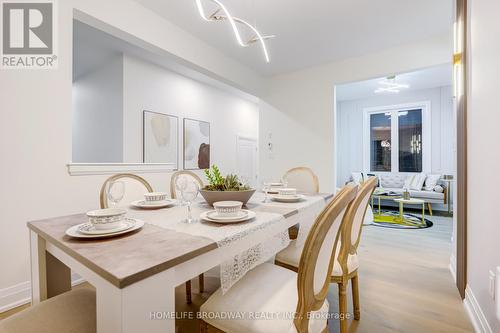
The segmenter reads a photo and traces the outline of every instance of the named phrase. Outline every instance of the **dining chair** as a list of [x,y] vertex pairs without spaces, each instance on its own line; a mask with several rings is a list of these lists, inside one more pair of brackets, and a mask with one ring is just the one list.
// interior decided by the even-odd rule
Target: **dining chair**
[[[306,240],[299,264],[297,273],[279,266],[268,263],[261,264],[249,272],[223,295],[220,288],[200,307],[200,332],[206,333],[208,329],[225,332],[278,333],[286,332],[311,333],[328,332],[327,323],[329,305],[326,299],[333,267],[333,253],[336,249],[344,221],[344,215],[348,206],[356,196],[357,188],[353,183],[345,186],[333,200],[327,204],[316,220]],[[224,314],[242,314],[235,319],[224,318]],[[266,314],[265,318],[254,318],[252,314]]]
[[87,288],[83,288],[70,291],[48,299],[26,309],[0,321],[0,333],[85,333],[96,333],[96,300],[95,291]]
[[[170,184],[170,188],[171,198],[175,199],[179,197],[178,196],[176,185],[177,180],[181,176],[186,176],[191,178],[198,183],[200,189],[203,188],[203,183],[200,177],[191,171],[185,170],[180,170],[172,173]],[[186,301],[189,305],[192,303],[191,280],[190,280],[185,283],[186,291]],[[204,292],[204,275],[203,273],[198,276],[199,292],[202,293]]]
[[125,195],[121,202],[130,203],[134,197],[134,199],[143,198],[143,194],[147,192],[153,192],[152,186],[143,178],[137,175],[128,173],[123,173],[119,174],[116,174],[108,178],[103,184],[100,191],[100,205],[101,209],[108,208],[109,204],[107,193],[108,184],[112,182],[119,181],[123,181],[125,184]]
[[312,193],[319,193],[319,183],[318,178],[314,172],[310,168],[306,167],[296,167],[291,169],[286,172],[283,178],[288,182],[288,187],[292,187],[297,189],[298,191]]
[[[339,296],[340,327],[342,333],[347,332],[347,323],[346,319],[347,307],[347,300],[346,291],[348,282],[351,281],[352,285],[352,290],[354,314],[354,319],[359,321],[360,317],[359,286],[358,272],[359,264],[357,250],[359,243],[365,214],[372,194],[377,184],[377,177],[371,177],[361,185],[354,200],[345,213],[345,220],[344,227],[341,232],[341,237],[339,245],[334,254],[334,264],[331,276],[330,281],[338,284]],[[306,249],[296,245],[296,241],[292,241],[288,247],[276,255],[275,263],[280,266],[298,272],[301,255]]]
[[171,197],[175,199],[178,198],[177,188],[176,187],[176,183],[179,177],[182,176],[186,176],[192,178],[193,180],[194,181],[198,183],[200,189],[202,189],[204,185],[201,179],[198,175],[191,171],[185,170],[181,170],[173,173],[171,177],[170,185],[170,189]]
[[[310,168],[306,167],[295,167],[287,171],[283,177],[287,182],[288,187],[296,188],[298,191],[312,193],[319,193],[319,183],[318,178],[314,172]],[[297,238],[299,230],[299,225],[296,225],[289,228],[289,235],[292,240]]]

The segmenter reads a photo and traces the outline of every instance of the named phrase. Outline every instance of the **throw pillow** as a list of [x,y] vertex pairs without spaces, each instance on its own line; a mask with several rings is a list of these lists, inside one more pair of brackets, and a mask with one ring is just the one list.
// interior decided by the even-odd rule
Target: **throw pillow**
[[415,177],[415,175],[409,175],[405,180],[403,187],[405,189],[410,189],[412,183]]
[[444,188],[440,185],[436,185],[433,190],[438,193],[442,193],[444,192]]
[[414,178],[410,186],[410,189],[413,190],[419,191],[423,189],[422,188],[424,184],[426,178],[426,174],[421,173],[414,176]]
[[352,172],[351,175],[351,180],[357,185],[359,185],[363,180],[363,174],[360,172]]
[[434,189],[437,184],[437,183],[441,177],[441,175],[437,174],[429,174],[426,179],[425,181],[424,190],[428,191],[432,191]]

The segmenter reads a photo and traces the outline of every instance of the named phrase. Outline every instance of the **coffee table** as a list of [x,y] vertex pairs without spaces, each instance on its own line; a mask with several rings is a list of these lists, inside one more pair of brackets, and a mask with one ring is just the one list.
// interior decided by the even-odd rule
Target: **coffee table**
[[399,203],[399,221],[402,222],[407,222],[404,217],[404,206],[405,204],[410,205],[421,205],[422,207],[422,224],[425,224],[425,201],[420,199],[413,198],[407,199],[401,198],[397,198],[393,200],[398,203]]
[[400,195],[389,195],[385,193],[380,194],[374,193],[371,198],[372,204],[372,209],[374,209],[374,199],[378,199],[378,215],[382,214],[381,213],[381,200],[392,200],[402,198],[402,196]]

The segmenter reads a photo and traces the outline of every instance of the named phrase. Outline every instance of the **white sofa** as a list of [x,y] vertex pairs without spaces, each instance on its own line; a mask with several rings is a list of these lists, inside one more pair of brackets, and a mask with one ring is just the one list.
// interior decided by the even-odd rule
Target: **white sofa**
[[[411,197],[424,200],[428,205],[430,212],[431,210],[431,204],[446,204],[447,196],[447,191],[446,184],[440,180],[442,175],[432,174],[428,175],[424,174],[386,173],[380,173],[376,175],[379,179],[379,184],[378,191],[391,192],[402,194],[406,185],[409,190]],[[351,181],[358,183],[359,182],[370,174],[364,174],[359,172],[351,173]],[[419,183],[417,186],[418,181],[413,182],[414,188],[410,187],[408,183],[415,179],[415,177],[421,177],[420,180],[421,185],[419,190]],[[414,177],[410,180],[408,177]],[[421,181],[423,177],[425,180]]]

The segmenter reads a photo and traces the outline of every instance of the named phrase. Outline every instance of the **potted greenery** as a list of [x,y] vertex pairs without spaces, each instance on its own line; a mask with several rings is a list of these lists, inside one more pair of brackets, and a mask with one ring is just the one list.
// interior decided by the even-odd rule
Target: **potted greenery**
[[237,176],[233,174],[230,174],[224,177],[221,174],[219,168],[214,164],[211,169],[205,169],[205,174],[209,183],[209,184],[199,191],[209,205],[213,205],[214,202],[223,201],[240,201],[245,205],[255,192],[255,189],[251,189],[248,185],[242,184]]

